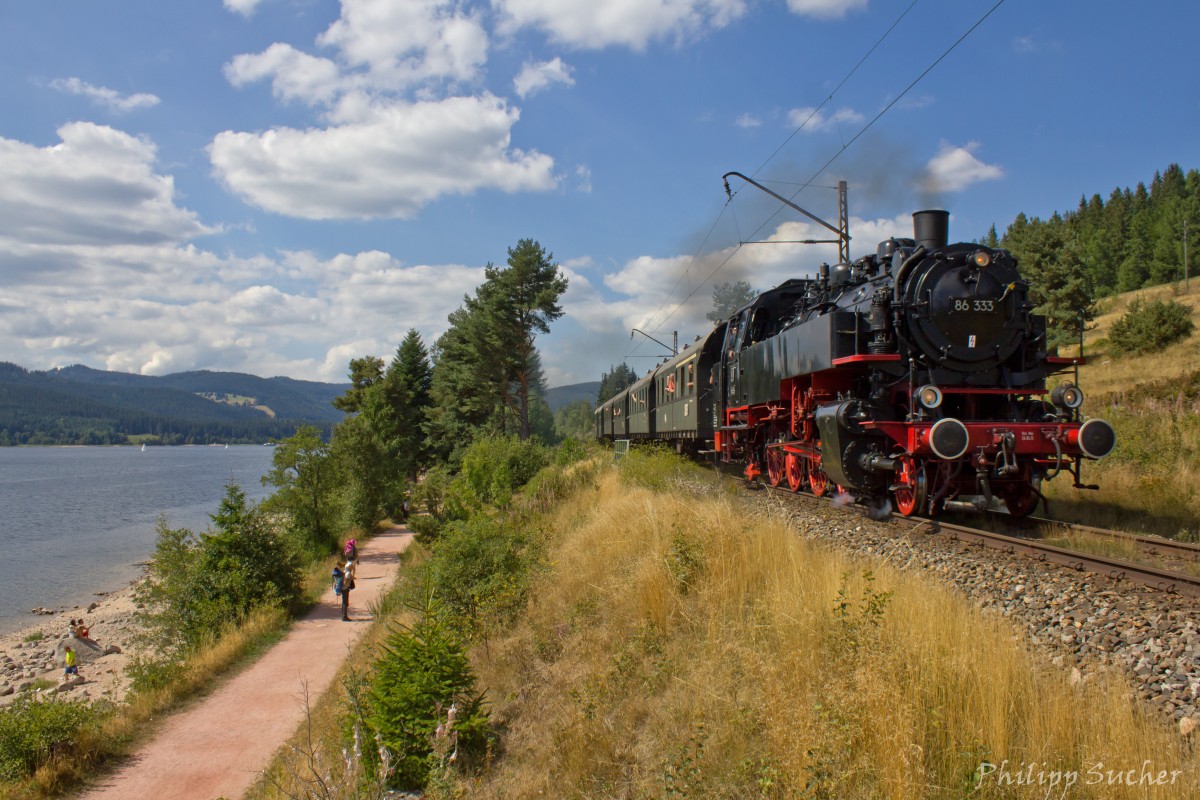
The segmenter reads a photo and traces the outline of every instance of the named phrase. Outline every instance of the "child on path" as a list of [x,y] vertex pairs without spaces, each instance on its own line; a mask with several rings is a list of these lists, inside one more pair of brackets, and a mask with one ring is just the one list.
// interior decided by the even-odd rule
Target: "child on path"
[[65,663],[64,678],[74,675],[78,675],[77,658],[76,653],[70,645],[65,647],[64,659]]

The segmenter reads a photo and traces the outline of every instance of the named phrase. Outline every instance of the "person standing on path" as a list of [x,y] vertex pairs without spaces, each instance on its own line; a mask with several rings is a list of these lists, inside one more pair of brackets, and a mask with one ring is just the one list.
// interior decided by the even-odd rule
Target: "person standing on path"
[[348,560],[345,564],[343,570],[342,595],[342,621],[349,621],[349,599],[350,591],[355,588],[356,561]]

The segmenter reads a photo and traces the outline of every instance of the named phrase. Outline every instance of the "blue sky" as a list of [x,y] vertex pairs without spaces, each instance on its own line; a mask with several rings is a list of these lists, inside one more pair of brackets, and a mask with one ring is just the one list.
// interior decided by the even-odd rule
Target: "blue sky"
[[562,319],[539,341],[551,386],[593,380],[625,356],[640,373],[660,348],[629,333],[635,326],[667,342],[675,329],[683,342],[706,329],[713,283],[743,279],[762,289],[807,273],[836,254],[830,247],[737,244],[740,238],[812,238],[815,226],[745,187],[728,204],[719,178],[730,169],[754,175],[787,196],[811,180],[796,202],[829,220],[836,217],[835,181],[848,180],[854,257],[872,251],[878,239],[910,232],[910,212],[926,206],[950,209],[952,238],[973,239],[1022,212],[1042,216],[1075,206],[1081,196],[1146,181],[1169,163],[1200,168],[1200,80],[1189,37],[1200,27],[1200,10],[1190,2],[1131,3],[1006,0],[915,86],[909,86],[997,3],[991,0],[293,0],[50,0],[4,4],[0,24],[0,357],[36,369],[71,364],[150,374],[207,368],[339,382],[352,356],[390,355],[410,327],[433,344],[451,312],[520,238],[534,238],[552,252],[570,279]]

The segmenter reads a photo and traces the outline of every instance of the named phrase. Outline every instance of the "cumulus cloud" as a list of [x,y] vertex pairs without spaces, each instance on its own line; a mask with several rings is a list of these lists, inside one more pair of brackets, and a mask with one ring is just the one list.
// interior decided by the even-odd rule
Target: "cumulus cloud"
[[502,14],[502,28],[509,30],[530,27],[542,30],[555,42],[582,49],[598,49],[615,45],[642,51],[651,40],[672,38],[677,39],[700,34],[708,30],[722,28],[743,15],[746,10],[746,0],[560,0],[550,3],[539,0],[493,0],[493,4]]
[[58,129],[60,144],[43,148],[0,137],[0,218],[6,221],[0,232],[0,240],[12,246],[35,246],[47,243],[86,245],[149,244],[181,240],[211,232],[192,212],[175,205],[173,178],[154,173],[155,146],[148,140],[90,122],[74,122]]
[[76,77],[51,80],[50,87],[58,91],[70,94],[84,96],[116,113],[124,113],[157,105],[161,101],[156,95],[145,93],[123,95],[113,89],[95,86]]
[[270,79],[274,96],[285,101],[298,101],[310,105],[329,105],[348,85],[343,77],[337,64],[330,60],[309,55],[283,43],[275,43],[261,53],[237,55],[224,69],[226,77],[237,88],[264,79]]
[[788,123],[793,127],[798,128],[807,133],[832,131],[842,124],[855,124],[864,121],[865,117],[860,113],[850,108],[844,107],[831,113],[827,113],[813,107],[803,107],[790,110],[788,114]]
[[821,19],[839,19],[845,17],[849,12],[865,8],[868,4],[868,0],[787,0],[788,8],[795,14]]
[[187,369],[217,368],[334,381],[344,380],[349,357],[393,352],[407,327],[416,327],[433,339],[445,329],[447,313],[461,302],[464,287],[475,287],[483,278],[483,266],[406,264],[391,255],[375,251],[322,258],[304,252],[244,257],[207,250],[196,243],[214,230],[178,202],[171,177],[158,171],[153,142],[105,126],[79,122],[61,127],[57,144],[46,148],[0,137],[0,214],[8,223],[0,229],[0,268],[6,290],[0,302],[0,349],[5,358],[38,370],[73,362],[133,373],[156,374]]
[[229,10],[243,15],[249,17],[262,0],[224,0],[224,6]]
[[319,46],[337,48],[343,62],[349,66],[366,68],[373,84],[383,88],[399,89],[424,81],[443,79],[455,81],[473,80],[486,59],[489,40],[477,14],[465,13],[453,0],[342,0],[341,16],[316,40]]
[[570,86],[574,85],[571,68],[558,57],[550,61],[533,63],[526,61],[513,83],[514,89],[519,97],[524,98],[538,92],[554,83],[560,83]]
[[[475,80],[487,57],[488,41],[479,14],[452,0],[341,0],[341,15],[315,42],[332,52],[330,57],[312,55],[285,43],[275,43],[259,53],[238,55],[225,66],[226,77],[235,87],[268,80],[277,99],[314,106],[324,127],[280,127],[258,132],[223,131],[208,147],[214,173],[232,191],[258,207],[280,214],[310,219],[407,218],[440,196],[495,188],[507,192],[548,190],[557,187],[551,156],[511,146],[511,133],[520,111],[490,93],[442,97],[459,84]],[[523,97],[553,82],[572,83],[570,68],[559,59],[526,66],[515,84]]]
[[444,194],[466,194],[482,189],[498,189],[505,192],[549,190],[555,186],[552,158],[535,151],[526,152],[510,147],[510,131],[519,114],[493,95],[414,103],[377,104],[363,109],[363,119],[323,129],[276,128],[262,133],[223,132],[217,135],[208,151],[217,176],[233,191],[255,205],[272,212],[309,219],[398,218],[410,217],[427,203]]
[[965,145],[957,147],[946,142],[942,142],[936,155],[927,163],[924,177],[921,181],[921,190],[932,193],[960,191],[975,183],[1001,178],[1004,174],[1001,167],[984,163],[974,156],[974,152],[980,146],[978,142],[970,142]]

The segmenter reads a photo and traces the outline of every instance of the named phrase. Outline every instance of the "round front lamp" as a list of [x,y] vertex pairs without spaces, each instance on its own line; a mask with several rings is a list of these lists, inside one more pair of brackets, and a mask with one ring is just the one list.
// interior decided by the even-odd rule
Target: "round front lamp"
[[932,410],[938,408],[941,404],[943,399],[943,395],[940,389],[936,386],[931,384],[920,387],[916,394],[916,400],[922,407],[928,410]]
[[1065,383],[1055,388],[1051,394],[1051,401],[1056,406],[1071,409],[1076,409],[1080,407],[1085,399],[1083,393],[1076,385],[1069,383]]

